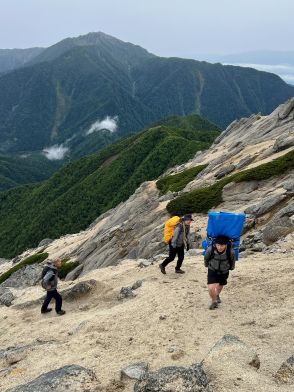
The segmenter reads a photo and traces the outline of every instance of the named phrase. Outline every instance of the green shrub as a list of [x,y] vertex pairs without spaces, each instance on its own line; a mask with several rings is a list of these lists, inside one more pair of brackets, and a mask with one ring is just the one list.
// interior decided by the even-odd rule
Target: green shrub
[[69,272],[70,272],[74,269],[79,265],[79,261],[69,262],[67,261],[70,259],[66,258],[68,259],[63,259],[61,262],[61,266],[58,270],[58,276],[61,280],[65,279],[65,278]]
[[294,169],[294,151],[290,151],[290,152],[270,162],[260,165],[257,167],[245,170],[227,177],[206,188],[197,189],[180,196],[167,204],[167,211],[172,215],[183,215],[187,213],[207,213],[211,208],[215,207],[222,202],[222,190],[225,185],[231,182],[259,181],[268,179],[274,176],[283,174],[292,169]]
[[24,260],[14,266],[4,273],[0,275],[0,284],[7,280],[11,275],[20,269],[27,265],[31,265],[33,264],[40,263],[45,260],[48,256],[48,253],[38,253],[24,259]]
[[161,194],[165,194],[169,191],[176,192],[181,190],[185,188],[185,186],[195,178],[207,165],[200,165],[186,170],[180,173],[174,175],[170,175],[162,178],[163,179],[158,180],[156,184],[158,189],[159,189]]

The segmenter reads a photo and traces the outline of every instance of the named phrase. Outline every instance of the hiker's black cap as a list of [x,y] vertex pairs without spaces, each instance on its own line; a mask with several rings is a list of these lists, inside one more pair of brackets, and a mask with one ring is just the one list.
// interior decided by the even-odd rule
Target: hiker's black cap
[[193,221],[195,220],[193,219],[191,214],[187,214],[184,216],[184,220],[188,220]]
[[220,235],[216,237],[215,243],[218,244],[223,245],[227,245],[229,241],[229,238],[226,236]]

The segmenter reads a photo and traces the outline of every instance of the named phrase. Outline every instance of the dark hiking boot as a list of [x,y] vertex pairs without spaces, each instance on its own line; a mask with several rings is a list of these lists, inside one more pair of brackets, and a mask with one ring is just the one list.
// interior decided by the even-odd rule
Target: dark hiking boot
[[160,270],[162,273],[162,274],[166,274],[165,268],[161,263],[159,266]]
[[66,312],[63,310],[61,310],[57,312],[56,313],[61,316],[65,314]]
[[186,272],[181,269],[175,269],[175,272],[179,274],[183,274]]
[[209,307],[210,311],[211,310],[218,308],[218,303],[216,302],[212,302]]
[[52,311],[52,308],[48,308],[46,309],[41,309],[41,313],[43,314],[48,313]]
[[222,302],[219,295],[217,297],[217,303],[220,304]]

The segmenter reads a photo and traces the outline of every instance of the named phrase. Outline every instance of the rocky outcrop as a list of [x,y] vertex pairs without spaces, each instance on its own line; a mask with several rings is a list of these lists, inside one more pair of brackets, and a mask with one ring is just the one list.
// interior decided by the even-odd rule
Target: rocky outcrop
[[6,280],[0,285],[3,287],[24,288],[28,287],[33,286],[40,283],[43,266],[39,264],[35,264],[33,265],[28,265],[22,268],[15,272]]
[[183,367],[165,367],[154,372],[146,373],[141,380],[136,383],[134,387],[134,392],[161,392],[165,391],[182,392],[194,391],[201,392],[212,392],[212,390],[209,386],[207,376],[200,365],[197,364],[187,368]]
[[271,196],[265,199],[259,203],[246,208],[244,212],[247,214],[258,216],[262,215],[272,210],[275,206],[279,205],[282,201],[286,199],[287,196],[284,194],[280,194],[275,196]]
[[42,375],[30,382],[8,390],[7,392],[35,392],[39,391],[46,392],[51,392],[54,390],[60,392],[69,392],[67,391],[76,392],[93,392],[98,390],[99,383],[94,373],[90,370],[77,365],[69,365],[49,372]]
[[273,218],[270,222],[266,224],[265,228],[263,230],[263,241],[267,246],[275,242],[279,239],[286,236],[294,231],[294,201],[293,197],[289,204],[284,208],[276,213]]

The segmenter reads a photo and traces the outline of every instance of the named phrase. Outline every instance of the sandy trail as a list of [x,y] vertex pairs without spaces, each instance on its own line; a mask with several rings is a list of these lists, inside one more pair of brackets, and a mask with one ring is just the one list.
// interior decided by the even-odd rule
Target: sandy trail
[[[186,258],[184,264],[186,274],[182,276],[174,274],[174,264],[167,266],[167,275],[161,275],[157,264],[140,269],[134,261],[128,261],[118,266],[93,271],[80,280],[95,279],[99,282],[94,293],[80,301],[63,304],[68,313],[62,317],[58,317],[53,313],[42,317],[38,307],[27,310],[19,310],[1,307],[0,324],[1,334],[0,339],[1,349],[11,346],[31,343],[38,339],[55,341],[49,344],[32,349],[27,357],[17,364],[14,370],[8,375],[0,375],[1,391],[29,381],[47,371],[69,364],[77,364],[93,369],[104,386],[113,378],[119,378],[120,368],[135,362],[144,361],[149,363],[152,370],[169,365],[188,365],[201,361],[213,344],[225,334],[233,334],[238,336],[247,344],[256,350],[261,359],[261,367],[258,371],[255,383],[260,379],[259,391],[290,391],[289,386],[277,386],[271,376],[280,366],[282,362],[294,353],[293,312],[294,308],[292,291],[287,291],[293,284],[294,259],[293,254],[257,254],[238,261],[236,270],[232,272],[228,284],[222,295],[223,302],[220,308],[214,311],[207,310],[209,302],[206,286],[206,273],[201,256]],[[130,285],[139,279],[143,280],[142,287],[136,290],[137,297],[118,302],[117,295],[121,287]],[[29,290],[18,302],[39,297],[42,292],[38,286]],[[174,361],[169,350],[171,346],[183,351],[182,356]],[[218,391],[232,390],[224,384],[218,386]],[[72,336],[67,333],[81,323],[80,327]],[[247,387],[241,383],[238,387],[238,391],[248,391]],[[66,287],[68,282],[60,285]],[[162,321],[159,316],[165,316]]]

